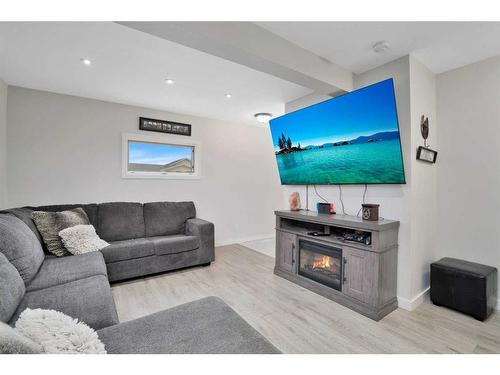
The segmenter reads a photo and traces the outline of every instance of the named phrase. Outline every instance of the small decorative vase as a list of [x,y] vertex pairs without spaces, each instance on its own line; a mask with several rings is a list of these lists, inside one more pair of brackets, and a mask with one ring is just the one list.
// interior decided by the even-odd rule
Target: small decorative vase
[[289,200],[290,210],[293,211],[299,211],[300,209],[300,196],[298,192],[294,192],[290,195]]

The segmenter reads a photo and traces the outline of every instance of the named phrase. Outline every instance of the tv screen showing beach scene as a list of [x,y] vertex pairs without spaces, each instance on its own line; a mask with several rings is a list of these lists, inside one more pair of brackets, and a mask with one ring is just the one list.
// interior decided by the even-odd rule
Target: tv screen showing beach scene
[[375,184],[405,184],[405,178],[393,81],[389,79],[375,84],[270,120],[270,129],[282,185]]

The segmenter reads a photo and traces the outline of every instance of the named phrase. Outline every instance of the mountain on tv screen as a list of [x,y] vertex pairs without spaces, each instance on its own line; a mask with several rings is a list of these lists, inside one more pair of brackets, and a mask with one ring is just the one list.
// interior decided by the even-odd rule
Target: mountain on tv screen
[[274,148],[281,180],[283,185],[372,184],[405,184],[405,178],[398,121],[393,82],[391,78],[370,86],[351,92],[271,120],[270,125]]

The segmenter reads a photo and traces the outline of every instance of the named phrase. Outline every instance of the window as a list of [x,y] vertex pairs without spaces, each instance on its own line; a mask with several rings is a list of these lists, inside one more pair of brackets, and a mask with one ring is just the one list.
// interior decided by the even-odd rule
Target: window
[[122,174],[124,178],[167,178],[176,179],[199,178],[199,169],[200,147],[198,143],[183,139],[177,136],[168,136],[133,134],[123,134],[123,169]]

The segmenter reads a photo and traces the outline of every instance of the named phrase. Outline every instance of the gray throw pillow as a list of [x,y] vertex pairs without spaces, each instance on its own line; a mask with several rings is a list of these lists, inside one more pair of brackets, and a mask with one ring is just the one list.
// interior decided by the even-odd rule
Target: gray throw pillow
[[63,256],[71,254],[66,249],[59,236],[59,232],[64,229],[78,225],[88,225],[89,221],[88,216],[82,208],[77,208],[72,210],[57,212],[35,211],[32,213],[32,217],[47,247],[48,251],[57,256]]
[[0,322],[0,354],[36,354],[44,352],[41,346],[30,339],[26,337],[21,334],[16,330],[10,326],[4,323]]

